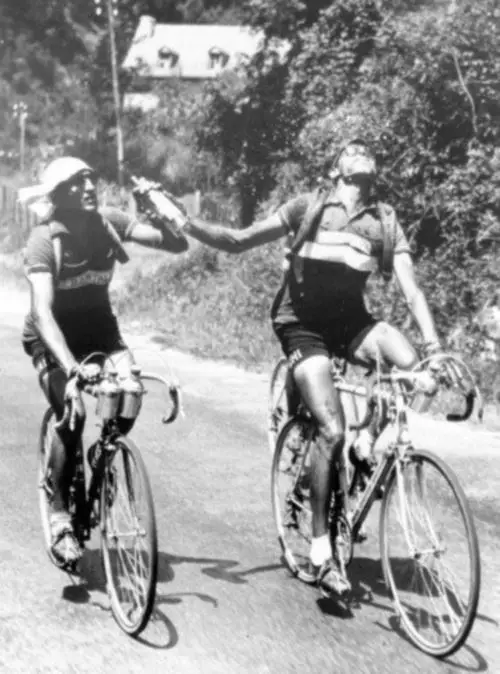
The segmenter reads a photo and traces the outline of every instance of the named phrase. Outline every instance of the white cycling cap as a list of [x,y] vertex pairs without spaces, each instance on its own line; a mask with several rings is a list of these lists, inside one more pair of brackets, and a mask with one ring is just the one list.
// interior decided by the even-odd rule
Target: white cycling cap
[[51,195],[57,187],[73,178],[80,173],[93,170],[88,164],[79,158],[68,156],[64,156],[54,160],[46,167],[41,176],[41,181],[39,184],[19,189],[18,194],[18,201],[22,204],[29,205],[34,212],[45,211]]

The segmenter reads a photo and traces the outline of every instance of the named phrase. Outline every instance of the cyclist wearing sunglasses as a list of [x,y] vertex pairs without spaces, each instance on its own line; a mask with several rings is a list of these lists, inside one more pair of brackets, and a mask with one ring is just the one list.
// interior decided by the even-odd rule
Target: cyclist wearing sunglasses
[[[242,230],[207,224],[197,219],[185,220],[184,231],[207,245],[230,252],[238,253],[286,236],[295,241],[289,250],[284,283],[274,302],[272,312],[273,328],[288,359],[295,383],[305,403],[318,422],[320,435],[311,460],[311,495],[313,539],[310,552],[311,580],[328,591],[342,593],[350,588],[349,580],[342,575],[334,558],[328,533],[329,498],[333,459],[344,443],[345,422],[338,394],[330,378],[330,355],[342,356],[353,363],[371,366],[379,359],[403,369],[410,368],[417,362],[417,354],[406,338],[394,327],[374,318],[365,307],[363,293],[369,275],[380,267],[387,232],[383,225],[384,217],[391,221],[390,244],[393,269],[401,290],[421,332],[429,353],[440,350],[439,340],[427,302],[415,279],[409,245],[391,207],[376,202],[373,187],[377,163],[368,145],[357,139],[346,144],[334,162],[331,174],[332,188],[323,192],[317,209],[318,194],[302,194],[283,205],[277,212],[266,219]],[[374,441],[373,430],[367,429],[358,438],[354,452],[359,461],[369,459]],[[304,222],[316,208],[316,222],[303,232]],[[302,231],[304,240],[296,245]]]
[[[25,250],[25,268],[30,287],[31,307],[25,321],[22,340],[25,351],[32,359],[44,394],[60,419],[63,413],[65,398],[76,392],[80,361],[95,351],[103,352],[113,360],[123,375],[134,361],[122,338],[117,321],[112,309],[108,290],[116,260],[123,263],[129,259],[123,243],[129,241],[178,253],[187,249],[187,239],[172,232],[166,223],[155,221],[155,225],[143,222],[116,208],[98,208],[95,173],[89,165],[75,157],[62,157],[51,162],[43,174],[41,184],[20,191],[19,198],[40,214],[43,210],[44,218],[31,232]],[[65,482],[65,471],[68,460],[80,439],[84,424],[84,405],[79,405],[80,409],[74,429],[63,427],[53,434],[51,452],[51,484],[53,491],[51,526],[54,553],[68,564],[76,562],[81,552],[73,531],[66,503],[68,486]],[[147,191],[149,184],[145,179],[136,190],[137,194]]]

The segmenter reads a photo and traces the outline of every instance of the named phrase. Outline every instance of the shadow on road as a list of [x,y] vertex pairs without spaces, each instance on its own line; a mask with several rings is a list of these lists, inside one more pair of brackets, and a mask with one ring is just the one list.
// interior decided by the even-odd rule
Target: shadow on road
[[[197,564],[203,566],[200,572],[214,579],[236,584],[248,584],[247,577],[259,573],[282,569],[282,564],[265,565],[247,569],[238,569],[239,562],[234,560],[204,557],[192,557],[159,552],[158,567],[158,583],[169,583],[175,578],[174,566],[178,564]],[[66,600],[76,604],[88,603],[110,613],[106,592],[106,581],[101,562],[100,549],[85,550],[81,564],[79,578],[69,577],[72,581],[63,588],[62,596]],[[178,605],[186,598],[192,598],[210,604],[217,609],[219,600],[207,594],[196,592],[175,592],[170,593],[157,594],[154,610],[146,630],[136,638],[137,642],[154,649],[170,649],[176,646],[179,640],[177,629],[160,607],[164,605]],[[102,593],[106,598],[104,604],[92,597],[92,592]]]
[[282,569],[282,564],[274,564],[255,567],[248,569],[238,569],[239,562],[234,560],[200,557],[191,557],[166,553],[160,553],[159,558],[159,582],[170,582],[174,577],[173,566],[184,563],[201,565],[205,567],[201,569],[202,573],[216,580],[220,580],[235,584],[244,584],[248,583],[247,577],[255,574]]

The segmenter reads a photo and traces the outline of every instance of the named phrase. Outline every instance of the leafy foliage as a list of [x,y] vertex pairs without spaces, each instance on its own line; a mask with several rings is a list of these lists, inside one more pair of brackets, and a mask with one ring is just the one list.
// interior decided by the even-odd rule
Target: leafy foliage
[[[231,0],[120,0],[118,46],[120,59],[141,14],[148,13],[167,22],[244,22],[264,31],[266,41],[248,65],[223,77],[201,93],[176,85],[156,87],[162,103],[152,115],[125,114],[126,159],[133,170],[164,180],[176,193],[197,188],[224,191],[230,186],[238,197],[243,225],[321,179],[329,169],[335,151],[347,138],[361,134],[373,143],[379,159],[379,196],[394,205],[416,253],[418,278],[431,303],[443,335],[470,319],[498,285],[497,271],[500,198],[500,0],[245,0],[241,4]],[[18,141],[17,123],[12,117],[12,103],[23,99],[29,107],[27,138],[32,160],[69,146],[111,175],[114,161],[114,114],[106,27],[79,1],[4,0],[0,9],[0,99],[1,139],[4,150],[14,148]],[[406,311],[393,287],[373,282],[369,301],[380,315],[407,326]],[[286,53],[277,50],[277,37],[288,45]]]

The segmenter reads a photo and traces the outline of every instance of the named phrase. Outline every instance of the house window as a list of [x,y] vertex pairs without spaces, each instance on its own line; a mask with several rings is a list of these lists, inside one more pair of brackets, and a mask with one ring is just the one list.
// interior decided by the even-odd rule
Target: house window
[[209,50],[209,65],[210,69],[220,69],[225,67],[229,59],[229,54],[223,50],[217,47],[211,47]]
[[171,69],[177,65],[179,58],[179,54],[171,49],[167,47],[161,47],[158,51],[158,56],[161,62],[165,62]]

